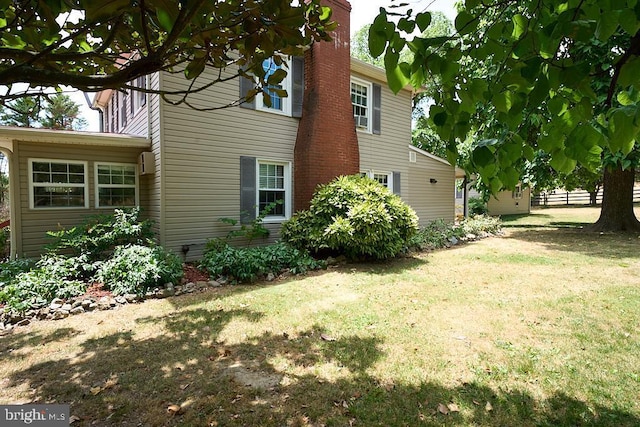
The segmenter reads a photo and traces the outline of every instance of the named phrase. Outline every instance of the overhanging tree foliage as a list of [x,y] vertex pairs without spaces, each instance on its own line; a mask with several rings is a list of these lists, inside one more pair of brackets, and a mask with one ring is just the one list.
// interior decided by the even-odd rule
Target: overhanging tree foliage
[[[413,110],[414,126],[412,138],[413,145],[441,157],[446,157],[446,145],[433,129],[424,113],[424,109],[429,107],[432,98],[431,89],[437,86],[437,81],[426,81],[423,88],[413,96]],[[375,58],[371,56],[368,45],[369,31],[372,24],[367,24],[355,32],[351,39],[351,56],[379,67],[384,67],[384,61],[382,56]],[[456,32],[452,23],[443,12],[432,12],[430,24],[421,35],[422,38],[451,36]],[[400,53],[400,62],[411,62],[413,55],[409,48],[405,47]]]
[[[7,87],[0,94],[0,103],[63,85],[89,92],[112,88],[137,88],[128,84],[137,77],[162,70],[183,72],[186,78],[192,81],[188,89],[172,94],[184,96],[202,90],[216,83],[244,75],[255,75],[259,88],[266,84],[262,61],[277,54],[298,55],[313,41],[330,40],[329,33],[336,25],[330,21],[331,9],[320,6],[319,0],[304,1],[298,7],[287,0],[229,0],[221,1],[199,0],[81,0],[73,1],[0,0],[0,84]],[[286,74],[272,73],[268,83],[277,84]],[[238,72],[223,74],[233,63],[242,67]],[[206,68],[212,68],[215,73],[201,79]],[[17,83],[28,83],[30,89]]]
[[[406,14],[394,25],[383,8],[371,27],[368,45],[373,56],[383,55],[390,88],[396,91],[409,82],[418,87],[433,75],[441,79],[429,117],[447,143],[451,156],[456,156],[459,146],[484,117],[494,117],[502,126],[490,137],[475,142],[470,161],[493,192],[512,187],[521,179],[523,159],[533,159],[537,149],[550,154],[550,164],[561,173],[571,173],[578,163],[592,170],[604,165],[604,197],[601,216],[594,228],[605,230],[640,230],[640,223],[634,216],[632,198],[634,169],[638,162],[637,140],[640,128],[640,3],[636,0],[564,0],[550,1],[528,0],[505,0],[497,2],[466,0],[459,10],[455,23],[456,33],[453,37],[408,37],[416,27],[423,31],[430,25],[430,13]],[[412,62],[402,62],[399,54],[406,45],[414,54]],[[483,63],[480,74],[476,63]]]

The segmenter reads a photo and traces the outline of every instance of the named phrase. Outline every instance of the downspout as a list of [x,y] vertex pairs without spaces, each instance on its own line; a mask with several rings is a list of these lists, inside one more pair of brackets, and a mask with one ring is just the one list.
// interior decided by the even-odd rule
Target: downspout
[[469,215],[468,208],[468,179],[466,174],[464,175],[462,186],[463,184],[463,216],[467,219]]
[[[18,192],[19,191],[17,167],[14,167],[14,161],[13,150],[4,153],[8,157],[9,172],[9,196],[10,200],[9,204],[10,214],[10,259],[16,259],[22,251],[22,239],[18,240],[18,231],[21,231],[21,224],[18,215],[18,199],[20,198]],[[15,142],[13,142],[14,147],[15,149]]]
[[99,132],[104,132],[104,114],[102,110],[102,109],[93,106],[93,104],[90,100],[88,94],[85,92],[83,92],[84,97],[87,104],[89,108],[99,113]]

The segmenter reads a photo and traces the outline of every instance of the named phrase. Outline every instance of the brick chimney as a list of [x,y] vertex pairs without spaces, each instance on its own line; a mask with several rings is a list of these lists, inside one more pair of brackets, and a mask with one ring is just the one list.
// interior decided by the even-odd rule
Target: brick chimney
[[304,56],[305,85],[302,115],[299,125],[294,152],[294,210],[307,209],[316,186],[330,181],[337,176],[359,173],[359,151],[350,93],[350,20],[351,4],[345,0],[323,0],[322,4],[332,8],[332,19],[338,23],[331,42],[314,43]]

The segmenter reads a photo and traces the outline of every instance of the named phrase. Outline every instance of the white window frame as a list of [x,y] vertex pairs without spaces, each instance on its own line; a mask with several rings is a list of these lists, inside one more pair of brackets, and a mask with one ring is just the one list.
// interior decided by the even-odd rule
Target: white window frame
[[277,114],[288,116],[292,116],[292,80],[291,76],[292,72],[291,63],[289,58],[285,58],[281,67],[287,71],[287,76],[281,81],[280,86],[287,91],[288,96],[281,98],[282,106],[282,110],[278,110],[267,106],[264,103],[264,98],[262,92],[255,97],[256,106],[256,110]]
[[[113,209],[123,207],[132,207],[139,206],[139,180],[138,165],[134,163],[97,162],[96,162],[94,164],[94,180],[95,202],[95,209]],[[133,186],[129,184],[99,184],[98,174],[99,166],[134,166],[134,171],[135,183],[133,187],[135,188],[135,204],[132,206],[116,206],[110,205],[108,206],[100,205],[100,199],[99,192],[100,188],[130,188]]]
[[125,92],[119,92],[119,102],[118,106],[121,129],[119,130],[123,131],[127,127],[128,123],[128,115],[127,102],[128,94],[125,90]]
[[[366,107],[367,111],[367,115],[362,117],[367,117],[367,127],[359,126],[358,121],[354,114],[354,120],[356,123],[356,130],[361,132],[372,133],[373,111],[373,83],[360,79],[356,77],[351,77],[350,82],[350,98],[352,94],[351,89],[351,85],[354,84],[365,87],[367,91],[367,105]],[[352,106],[354,105],[352,100]]]
[[376,175],[385,175],[387,178],[387,185],[380,183],[391,191],[393,191],[393,172],[374,170],[368,170],[366,171],[362,171],[361,174],[375,181],[380,182],[376,177]]
[[260,192],[263,190],[267,191],[276,189],[261,188],[260,183],[260,164],[284,166],[284,215],[268,215],[263,219],[263,223],[276,223],[284,221],[291,218],[292,209],[291,172],[291,162],[276,161],[265,159],[257,159],[256,164],[256,200],[255,204],[256,208],[256,217],[260,215]]
[[[89,209],[89,193],[88,170],[88,161],[83,161],[60,159],[30,158],[28,162],[29,200],[29,208],[36,210],[59,210],[82,209]],[[70,183],[56,183],[52,182],[42,183],[35,183],[33,179],[33,163],[49,163],[82,165],[84,169],[84,184]],[[61,187],[84,188],[84,205],[80,206],[35,206],[34,200],[35,194],[34,187]]]
[[523,198],[523,191],[522,184],[520,183],[518,184],[517,184],[512,194],[513,199],[519,200]]
[[[132,91],[131,97],[133,98],[134,112],[134,116],[141,109],[146,105],[146,98],[147,94],[142,91]],[[147,76],[140,76],[134,81],[134,86],[142,89],[146,89],[147,83]]]

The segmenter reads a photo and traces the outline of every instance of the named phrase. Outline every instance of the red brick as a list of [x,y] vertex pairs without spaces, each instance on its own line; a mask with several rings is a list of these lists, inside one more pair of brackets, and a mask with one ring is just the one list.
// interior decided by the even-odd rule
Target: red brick
[[306,209],[317,185],[326,183],[340,175],[354,174],[359,172],[359,152],[350,94],[350,16],[351,6],[347,0],[322,0],[323,4],[333,9],[332,19],[340,24],[333,35],[333,41],[315,43],[305,54],[305,89],[302,118],[299,125],[294,153],[294,210]]

